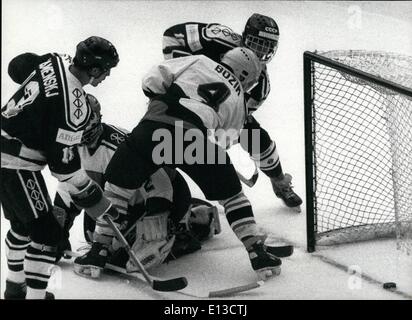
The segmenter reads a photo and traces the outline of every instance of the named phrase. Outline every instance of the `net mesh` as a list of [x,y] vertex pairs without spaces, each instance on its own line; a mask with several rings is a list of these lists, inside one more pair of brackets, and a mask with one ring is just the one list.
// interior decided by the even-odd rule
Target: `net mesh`
[[[314,92],[313,115],[315,181],[315,211],[317,222],[317,244],[324,244],[348,242],[397,235],[399,247],[408,253],[412,254],[412,98],[378,85],[372,81],[367,81],[315,62],[313,78]],[[354,68],[401,85],[412,89],[412,57],[380,52],[352,51],[327,51],[320,54]]]

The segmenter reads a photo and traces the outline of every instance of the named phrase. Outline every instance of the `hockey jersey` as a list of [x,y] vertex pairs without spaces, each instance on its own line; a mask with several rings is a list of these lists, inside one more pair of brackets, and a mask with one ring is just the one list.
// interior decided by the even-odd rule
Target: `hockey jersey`
[[90,117],[91,111],[85,99],[85,93],[80,82],[69,70],[71,60],[70,56],[52,53],[41,56],[36,60],[31,62],[32,68],[26,68],[20,75],[28,75],[17,91],[1,110],[1,166],[5,168],[30,170],[34,171],[41,170],[48,165],[52,174],[61,181],[69,179],[80,169],[80,159],[75,147],[81,140],[83,131]]
[[[151,103],[143,119],[155,120],[175,125],[178,120],[186,119],[185,115],[190,114],[201,121],[201,126],[194,125],[200,129],[204,128],[214,131],[218,130],[225,133],[235,133],[230,137],[234,140],[238,138],[239,133],[245,122],[246,116],[246,109],[243,89],[239,81],[227,68],[203,55],[196,55],[167,60],[153,67],[142,81],[143,90],[147,96],[163,101],[165,104]],[[190,127],[185,121],[183,126]],[[167,109],[163,109],[166,104]]]
[[[110,161],[118,147],[126,138],[129,132],[118,127],[104,123],[102,123],[103,131],[95,147],[93,149],[83,145],[77,146],[78,154],[80,155],[81,165],[91,179],[98,183],[103,189],[105,185],[104,174]],[[144,186],[137,190],[130,190],[117,187],[113,185],[108,185],[105,192],[106,196],[121,214],[125,214],[131,211],[133,206],[146,200],[151,197],[156,197],[165,199],[171,202],[173,194],[171,182],[169,177],[162,168],[151,176],[150,180],[145,183]],[[57,187],[57,192],[67,208],[72,207],[72,200],[69,191],[71,187],[68,183],[60,182]]]
[[[227,51],[241,45],[242,36],[236,33],[229,27],[216,23],[209,24],[196,22],[188,22],[170,27],[163,33],[163,52],[165,59],[169,59],[189,55],[204,55],[219,63],[221,58]],[[249,115],[260,107],[267,97],[270,91],[270,83],[266,66],[264,66],[257,85],[249,92],[245,94]]]

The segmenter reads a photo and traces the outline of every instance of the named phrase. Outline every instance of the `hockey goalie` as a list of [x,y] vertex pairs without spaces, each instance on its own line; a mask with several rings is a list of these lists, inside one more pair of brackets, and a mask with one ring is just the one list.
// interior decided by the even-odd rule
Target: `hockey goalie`
[[[191,197],[189,188],[183,177],[178,171],[165,168],[155,173],[141,188],[134,190],[120,188],[110,184],[106,186],[107,196],[116,207],[122,212],[114,221],[117,228],[122,232],[135,254],[146,270],[150,270],[166,261],[172,260],[200,249],[203,241],[207,240],[220,232],[220,223],[217,208],[208,202]],[[80,275],[93,278],[99,278],[104,267],[122,273],[127,273],[139,271],[133,263],[110,227],[104,220],[99,218],[92,237],[93,241],[90,251],[74,260],[74,271]]]

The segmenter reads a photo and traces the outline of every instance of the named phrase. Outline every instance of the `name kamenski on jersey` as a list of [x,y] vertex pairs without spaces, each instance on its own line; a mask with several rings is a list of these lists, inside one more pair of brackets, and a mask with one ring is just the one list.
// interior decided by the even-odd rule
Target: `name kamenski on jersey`
[[36,62],[20,66],[21,77],[28,75],[27,79],[23,82],[18,90],[1,110],[2,124],[2,167],[13,169],[42,170],[47,163],[53,174],[59,179],[66,179],[68,175],[78,170],[80,166],[78,154],[69,149],[81,141],[83,131],[90,117],[91,111],[85,99],[85,93],[80,82],[69,70],[71,60],[70,56],[53,53],[37,57]]

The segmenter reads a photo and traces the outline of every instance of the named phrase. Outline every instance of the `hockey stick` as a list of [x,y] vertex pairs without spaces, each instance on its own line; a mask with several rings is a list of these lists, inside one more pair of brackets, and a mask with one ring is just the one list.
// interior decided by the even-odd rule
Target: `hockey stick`
[[[193,298],[197,298],[202,299],[209,298],[224,297],[233,296],[237,294],[255,289],[261,287],[264,283],[264,281],[258,281],[252,282],[247,284],[228,288],[214,291],[209,291],[205,294],[201,294],[193,292],[187,288],[176,292],[178,294]],[[123,276],[132,278],[139,281],[146,282],[142,275],[137,272],[127,272],[125,268],[122,268],[111,264],[105,266],[109,270],[117,272]],[[152,279],[160,279],[153,276]]]
[[234,294],[243,292],[251,290],[257,288],[261,287],[264,283],[264,281],[258,281],[249,284],[230,288],[222,290],[214,291],[209,292],[208,296],[209,298],[218,297],[224,297],[234,295]]
[[253,174],[249,179],[245,177],[239,172],[236,169],[236,172],[238,176],[240,181],[247,185],[249,187],[253,187],[255,184],[259,176],[259,172],[257,167],[255,163],[255,170]]
[[140,272],[153,289],[159,291],[175,291],[183,289],[187,286],[187,279],[183,277],[176,278],[165,280],[160,279],[158,280],[152,278],[138,259],[133,251],[127,241],[113,222],[110,216],[104,214],[103,218],[110,226],[115,233],[117,238],[122,244],[125,248],[129,255],[129,256],[140,271]]

